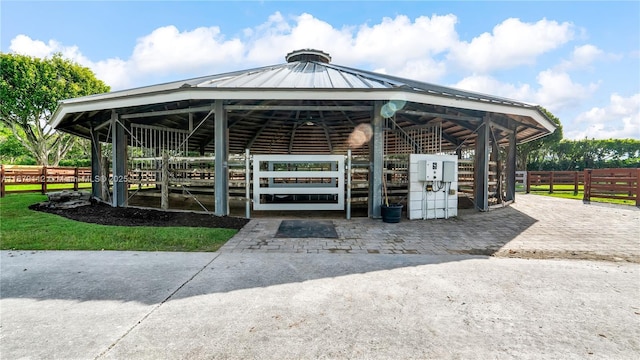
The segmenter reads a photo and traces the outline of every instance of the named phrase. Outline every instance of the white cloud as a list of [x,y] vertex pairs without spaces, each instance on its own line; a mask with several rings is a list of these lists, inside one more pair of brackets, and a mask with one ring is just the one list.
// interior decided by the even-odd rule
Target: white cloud
[[54,40],[49,40],[48,45],[39,40],[34,40],[25,35],[19,35],[11,41],[10,50],[16,53],[42,58],[50,57],[57,53],[61,53],[63,57],[69,59],[93,70],[97,78],[102,80],[114,89],[120,89],[133,85],[133,73],[130,68],[130,64],[122,60],[115,58],[94,62],[82,54],[77,46],[65,46]]
[[624,97],[614,93],[610,97],[610,103],[605,107],[595,107],[578,115],[575,120],[576,125],[586,124],[587,128],[567,132],[567,137],[574,139],[593,138],[599,139],[618,138],[631,138],[640,139],[640,93],[628,97]]
[[552,112],[566,109],[577,106],[583,100],[591,96],[598,89],[598,84],[592,83],[585,85],[574,82],[568,73],[554,70],[544,70],[536,77],[540,87],[535,96],[537,102]]
[[502,82],[490,76],[484,75],[473,75],[463,79],[451,87],[453,87],[470,91],[479,92],[485,94],[490,94],[503,97],[517,100],[525,102],[531,101],[536,97],[529,84],[523,84],[518,86],[511,84]]
[[484,33],[476,37],[469,42],[461,42],[454,46],[448,57],[463,68],[467,68],[476,73],[485,73],[492,70],[510,68],[525,64],[533,64],[538,56],[557,48],[574,38],[574,28],[572,24],[565,22],[561,24],[555,21],[541,20],[535,23],[524,23],[515,18],[510,18],[495,26],[492,33]]
[[138,71],[145,73],[188,73],[204,69],[213,69],[216,65],[226,63],[230,61],[241,61],[244,51],[242,42],[238,39],[225,40],[218,27],[200,27],[193,30],[181,32],[173,25],[159,28],[148,35],[138,39],[130,60],[135,64],[134,68]]
[[252,34],[246,41],[247,53],[246,59],[251,63],[258,64],[272,64],[284,62],[285,55],[291,51],[306,48],[314,48],[330,53],[334,62],[339,51],[350,48],[352,40],[349,28],[340,30],[334,28],[329,24],[306,13],[293,18],[291,24],[278,12],[269,17],[268,21],[250,30],[246,30],[244,34]]
[[361,61],[365,59],[382,63],[388,67],[402,67],[407,60],[414,62],[449,50],[452,45],[458,42],[458,37],[454,27],[458,19],[452,14],[442,16],[434,15],[430,18],[422,15],[412,22],[407,16],[399,15],[394,19],[384,18],[381,23],[372,26],[362,25],[354,35],[353,49],[341,49],[344,56],[352,61]]
[[20,54],[30,55],[35,57],[42,58],[49,56],[54,52],[58,50],[60,46],[58,43],[51,39],[47,45],[43,41],[30,39],[30,37],[22,34],[18,34],[15,38],[11,40],[10,47],[9,47],[11,51]]

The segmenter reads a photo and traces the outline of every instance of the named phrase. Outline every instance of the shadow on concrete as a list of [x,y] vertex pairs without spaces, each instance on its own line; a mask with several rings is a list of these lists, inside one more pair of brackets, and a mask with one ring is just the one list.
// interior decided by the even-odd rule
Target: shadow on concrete
[[[457,219],[420,222],[405,221],[393,228],[397,234],[406,231],[423,231],[426,241],[437,241],[445,246],[443,254],[327,254],[263,253],[185,253],[123,252],[109,251],[95,252],[73,251],[1,251],[0,299],[25,298],[40,300],[56,299],[76,301],[113,301],[157,304],[169,300],[222,292],[303,282],[315,279],[338,277],[349,275],[481,258],[485,259],[537,221],[511,207],[488,212],[463,214]],[[385,226],[380,220],[377,224]]]

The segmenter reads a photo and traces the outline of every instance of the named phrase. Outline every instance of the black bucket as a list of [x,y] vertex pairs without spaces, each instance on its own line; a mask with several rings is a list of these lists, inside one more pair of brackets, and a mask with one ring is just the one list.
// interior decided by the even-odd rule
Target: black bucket
[[388,206],[384,205],[381,206],[381,213],[383,222],[390,223],[396,223],[400,222],[401,215],[403,207],[403,204],[389,204]]

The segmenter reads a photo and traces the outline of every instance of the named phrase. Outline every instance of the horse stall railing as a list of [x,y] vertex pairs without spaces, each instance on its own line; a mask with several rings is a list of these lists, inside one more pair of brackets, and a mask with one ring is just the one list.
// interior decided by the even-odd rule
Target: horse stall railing
[[[52,190],[51,185],[55,184],[55,190],[78,190],[81,188],[89,188],[92,181],[90,168],[78,167],[57,167],[35,166],[13,165],[0,165],[0,196],[3,197],[7,194],[14,193],[29,193],[38,192],[45,195],[49,190]],[[23,185],[39,185],[37,187]]]
[[[475,161],[472,159],[458,159],[458,188],[459,208],[471,208],[475,207],[474,191],[475,181]],[[503,201],[502,197],[503,195],[499,185],[502,180],[498,178],[498,163],[494,161],[489,161],[489,169],[487,186],[488,196],[488,201],[490,206],[501,204]]]
[[345,200],[345,172],[344,163],[345,159],[343,155],[253,155],[253,210],[344,210]]
[[584,184],[584,173],[577,171],[528,171],[526,175],[526,193],[530,193],[532,185],[538,191],[547,191],[550,193],[554,193],[554,191],[573,191],[573,195],[577,195],[580,189],[580,186]]
[[527,171],[516,171],[516,176],[515,180],[516,188],[516,192],[525,192],[527,187]]
[[640,168],[634,168],[626,169],[623,168],[619,169],[584,169],[584,192],[583,201],[589,204],[592,198],[599,198],[635,201],[635,205],[640,207]]

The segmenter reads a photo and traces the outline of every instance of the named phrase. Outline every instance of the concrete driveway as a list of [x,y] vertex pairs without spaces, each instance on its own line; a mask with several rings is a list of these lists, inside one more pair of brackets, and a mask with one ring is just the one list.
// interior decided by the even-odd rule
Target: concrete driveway
[[[640,264],[614,256],[608,261],[518,258],[457,254],[309,253],[226,250],[215,253],[196,253],[24,251],[0,251],[0,358],[6,359],[312,359],[319,358],[394,359],[439,358],[450,359],[489,358],[636,359],[640,354]],[[518,210],[535,220],[503,247],[527,248],[526,234],[536,243],[555,236],[548,233],[526,233],[547,221],[546,216],[526,212],[523,201]],[[625,251],[634,253],[632,232],[629,236],[612,235],[604,243],[623,242]],[[614,209],[625,212],[628,226],[638,226],[636,209]],[[595,220],[605,207],[587,207],[576,201],[572,204],[581,211],[591,211]],[[493,224],[487,221],[487,228],[476,230],[490,232]],[[587,252],[588,244],[577,243]]]

